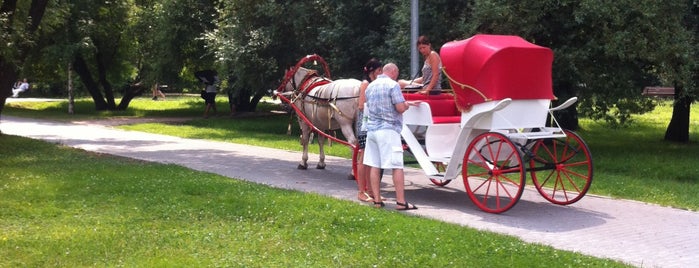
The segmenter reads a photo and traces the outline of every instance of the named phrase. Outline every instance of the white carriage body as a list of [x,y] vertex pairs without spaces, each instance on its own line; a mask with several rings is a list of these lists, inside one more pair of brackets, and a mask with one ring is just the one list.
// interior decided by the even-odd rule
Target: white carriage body
[[[545,99],[531,100],[507,100],[501,101],[490,101],[474,105],[471,111],[461,113],[461,122],[434,124],[431,108],[428,103],[424,102],[417,106],[409,108],[404,114],[404,125],[403,136],[428,176],[438,174],[432,166],[431,162],[439,162],[448,163],[455,154],[455,149],[468,145],[470,138],[463,139],[459,137],[472,137],[478,134],[491,131],[505,134],[514,140],[523,143],[528,139],[537,138],[553,138],[565,136],[559,127],[544,127],[547,116],[549,112],[550,100]],[[417,137],[424,138],[424,153],[416,149],[422,147]],[[576,100],[573,99],[565,104],[567,108]],[[537,132],[530,132],[531,129],[537,129]],[[566,107],[558,107],[554,110],[562,109]]]
[[[507,106],[501,110],[488,114],[473,124],[472,128],[495,130],[493,129],[531,128],[535,128],[544,126],[550,105],[550,100],[546,99],[532,99],[530,100],[514,100]],[[469,120],[475,114],[490,110],[499,102],[497,101],[489,101],[482,103],[473,105],[472,110],[462,114],[461,126],[464,126]]]

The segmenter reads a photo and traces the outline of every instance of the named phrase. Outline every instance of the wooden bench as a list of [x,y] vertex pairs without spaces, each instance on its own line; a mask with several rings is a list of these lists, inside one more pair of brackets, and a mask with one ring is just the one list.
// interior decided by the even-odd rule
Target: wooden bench
[[643,97],[644,96],[663,97],[671,97],[675,95],[675,88],[673,87],[645,87],[642,92]]

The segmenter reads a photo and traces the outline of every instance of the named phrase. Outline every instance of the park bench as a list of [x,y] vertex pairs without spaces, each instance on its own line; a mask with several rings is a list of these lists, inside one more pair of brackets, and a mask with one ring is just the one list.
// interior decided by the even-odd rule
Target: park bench
[[675,95],[675,88],[671,87],[645,87],[642,92],[643,97],[644,96],[659,97],[671,97]]

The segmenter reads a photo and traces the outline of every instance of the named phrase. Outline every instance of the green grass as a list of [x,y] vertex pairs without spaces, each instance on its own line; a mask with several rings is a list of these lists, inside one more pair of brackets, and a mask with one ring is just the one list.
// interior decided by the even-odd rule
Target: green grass
[[[203,116],[204,107],[203,100],[198,97],[183,95],[173,95],[167,97],[166,101],[154,101],[147,97],[142,97],[136,98],[131,101],[128,109],[124,111],[95,111],[94,102],[90,99],[83,98],[75,100],[74,114],[68,114],[68,101],[48,102],[17,102],[8,104],[2,114],[57,120],[62,121],[74,120],[97,119],[108,117],[124,117],[128,118],[149,117],[199,117]],[[223,96],[218,96],[217,100],[219,109],[226,110],[221,108],[227,107],[227,99]],[[115,102],[119,103],[119,99]]]
[[0,226],[0,267],[203,267],[505,267],[603,267],[622,267],[619,263],[523,242],[515,238],[472,229],[386,210],[379,210],[352,202],[311,194],[273,188],[171,165],[157,164],[88,152],[15,136],[1,135],[0,140]]
[[588,144],[593,155],[595,175],[591,191],[593,193],[654,203],[669,206],[694,210],[699,210],[699,173],[699,108],[695,103],[690,116],[690,144],[681,144],[663,141],[664,134],[672,112],[672,107],[666,102],[651,113],[634,117],[634,123],[631,127],[615,129],[589,120],[582,120],[583,130],[579,131]]

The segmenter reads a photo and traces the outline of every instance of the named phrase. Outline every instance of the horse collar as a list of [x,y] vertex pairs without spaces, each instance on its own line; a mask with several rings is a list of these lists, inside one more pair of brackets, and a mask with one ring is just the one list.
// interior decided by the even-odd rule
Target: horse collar
[[[310,91],[316,87],[324,85],[331,83],[331,81],[327,79],[323,78],[319,76],[315,73],[311,73],[306,77],[300,85],[299,87],[299,91],[301,91],[303,95],[307,95]],[[313,79],[317,77],[318,79]]]

